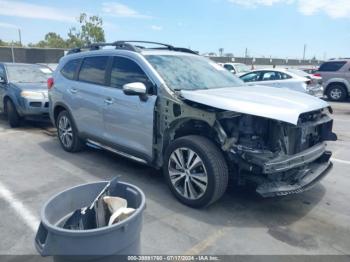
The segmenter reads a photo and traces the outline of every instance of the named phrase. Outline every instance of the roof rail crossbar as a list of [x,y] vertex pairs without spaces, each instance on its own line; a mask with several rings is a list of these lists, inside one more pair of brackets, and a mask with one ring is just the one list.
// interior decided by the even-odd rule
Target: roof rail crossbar
[[[67,54],[71,54],[78,53],[84,50],[91,50],[89,51],[98,50],[102,48],[102,47],[109,46],[113,46],[117,49],[122,49],[136,52],[140,52],[143,49],[165,49],[174,51],[183,52],[194,54],[198,54],[198,53],[190,49],[179,47],[175,47],[171,45],[157,42],[149,41],[129,40],[125,40],[123,41],[117,41],[110,43],[94,43],[90,45],[84,47],[78,48],[74,48],[70,50],[69,50]],[[153,44],[161,46],[162,47],[157,47],[147,48],[143,46],[130,44],[133,43],[137,43]]]
[[117,42],[132,43],[138,43],[153,44],[163,46],[170,50],[172,50],[175,48],[171,45],[157,42],[150,41],[146,41],[134,40],[125,40],[123,41],[119,41]]

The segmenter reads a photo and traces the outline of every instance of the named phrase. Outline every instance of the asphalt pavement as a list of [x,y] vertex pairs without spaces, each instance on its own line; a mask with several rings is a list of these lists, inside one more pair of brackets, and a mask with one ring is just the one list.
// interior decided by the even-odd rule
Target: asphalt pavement
[[88,149],[80,153],[72,154],[62,151],[54,130],[50,125],[27,122],[20,128],[12,130],[0,115],[0,232],[0,255],[9,254],[37,254],[33,243],[37,224],[40,219],[40,210],[45,201],[51,196],[72,186],[95,181],[108,180],[119,175],[121,180],[135,184],[143,190],[147,198],[147,207],[144,214],[144,222],[142,234],[142,254],[221,254],[287,255],[308,254],[350,254],[350,103],[331,103],[334,109],[335,131],[338,135],[339,141],[328,143],[333,152],[334,168],[326,178],[309,191],[296,195],[292,195],[280,198],[263,199],[247,188],[230,189],[221,200],[207,208],[198,210],[182,205],[171,195],[160,172],[151,168],[136,163],[119,156],[97,149]]

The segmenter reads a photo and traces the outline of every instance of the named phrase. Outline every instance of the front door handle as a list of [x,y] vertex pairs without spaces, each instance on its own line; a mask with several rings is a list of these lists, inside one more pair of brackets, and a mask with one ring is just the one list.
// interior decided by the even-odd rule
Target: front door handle
[[70,90],[69,88],[70,93],[75,94],[79,91],[75,88],[71,88]]
[[113,99],[111,98],[106,98],[104,101],[105,103],[109,105],[112,104],[113,104]]

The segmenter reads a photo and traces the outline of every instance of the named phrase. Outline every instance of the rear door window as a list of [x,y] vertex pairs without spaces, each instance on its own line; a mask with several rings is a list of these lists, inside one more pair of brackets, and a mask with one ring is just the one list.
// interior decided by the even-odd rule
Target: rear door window
[[101,85],[105,85],[105,78],[108,59],[108,57],[106,56],[98,56],[94,57],[88,57],[84,59],[80,70],[78,80],[80,81]]
[[270,81],[281,80],[282,77],[280,73],[279,72],[271,71],[265,71],[267,72],[263,72],[262,79],[262,81]]
[[72,60],[66,63],[64,67],[62,68],[61,73],[62,75],[68,79],[73,80],[75,76],[75,74],[79,65],[81,60],[79,59],[74,59],[76,60]]
[[319,71],[330,72],[335,72],[341,69],[346,63],[346,61],[336,61],[332,62],[326,62],[321,65],[319,69]]

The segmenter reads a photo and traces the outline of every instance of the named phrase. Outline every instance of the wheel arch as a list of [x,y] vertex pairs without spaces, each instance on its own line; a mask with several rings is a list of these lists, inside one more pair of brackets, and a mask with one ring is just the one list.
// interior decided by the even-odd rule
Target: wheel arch
[[[4,113],[7,114],[7,104],[6,106],[7,101],[11,101],[17,109],[17,103],[16,99],[14,99],[11,95],[7,94],[3,97],[3,105]],[[18,112],[18,109],[17,110]]]
[[202,119],[198,118],[199,119],[193,118],[185,118],[183,119],[179,119],[173,123],[166,131],[164,134],[164,141],[162,150],[162,154],[164,154],[167,148],[174,140],[185,136],[194,135],[202,136],[207,138],[214,142],[218,146],[219,150],[221,146],[219,142],[217,132],[214,127],[210,125],[210,123]]
[[62,111],[67,111],[70,116],[73,123],[78,131],[79,133],[79,129],[73,116],[72,112],[69,107],[62,103],[56,103],[54,107],[53,108],[52,115],[55,126],[56,124],[57,118]]
[[328,92],[329,88],[335,85],[340,85],[344,87],[348,94],[350,89],[350,84],[346,81],[343,79],[334,79],[326,83],[325,93],[326,92]]

